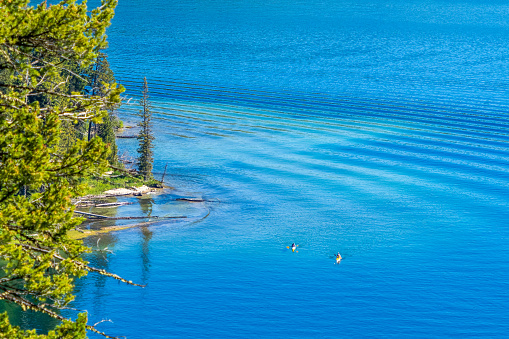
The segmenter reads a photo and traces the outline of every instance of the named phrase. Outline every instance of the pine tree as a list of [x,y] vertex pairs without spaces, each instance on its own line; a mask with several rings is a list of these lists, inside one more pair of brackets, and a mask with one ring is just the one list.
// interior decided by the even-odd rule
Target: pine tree
[[148,93],[148,85],[145,76],[142,93],[142,98],[140,102],[142,109],[138,115],[143,119],[138,124],[140,131],[138,135],[139,145],[138,151],[139,155],[138,160],[138,169],[146,181],[152,178],[153,160],[153,146],[152,141],[155,139],[152,133],[151,116],[152,116]]
[[111,111],[108,111],[108,116],[104,117],[102,123],[97,125],[98,129],[98,133],[97,134],[107,146],[110,152],[107,158],[108,162],[112,165],[116,165],[118,162],[118,156],[114,126],[114,121],[116,118]]
[[[109,147],[110,151],[108,158],[109,163],[113,165],[118,162],[117,147],[116,142],[115,131],[118,121],[115,111],[118,107],[118,105],[113,105],[108,110],[108,116],[103,119],[102,123],[96,124],[94,125],[91,120],[88,127],[88,139],[90,140],[93,134],[99,136],[108,147]],[[109,65],[106,53],[100,52],[93,67],[89,71],[89,83],[91,88],[89,89],[93,95],[102,96],[107,92],[105,86],[115,83],[115,76]]]
[[100,8],[88,12],[86,3],[76,4],[71,0],[48,6],[44,1],[36,7],[29,6],[29,0],[0,0],[0,144],[0,300],[18,305],[23,309],[41,312],[61,321],[62,325],[46,336],[36,335],[34,331],[24,331],[10,325],[7,314],[0,314],[0,338],[85,338],[87,330],[101,333],[88,323],[86,314],[79,315],[76,320],[67,319],[58,312],[73,300],[74,280],[91,272],[107,275],[130,284],[120,277],[90,266],[81,256],[91,250],[78,241],[68,238],[67,231],[76,227],[82,220],[73,217],[74,206],[70,198],[81,195],[82,187],[78,184],[84,177],[101,175],[109,167],[106,159],[110,151],[100,138],[80,139],[73,143],[61,148],[62,126],[72,124],[86,124],[91,120],[99,123],[106,118],[108,109],[119,102],[123,88],[113,83],[104,85],[104,93],[100,96],[80,92],[77,85],[70,90],[69,79],[80,76],[69,65],[74,64],[80,69],[85,69],[93,64],[100,50],[106,46],[105,31],[113,17],[116,0],[103,0]]

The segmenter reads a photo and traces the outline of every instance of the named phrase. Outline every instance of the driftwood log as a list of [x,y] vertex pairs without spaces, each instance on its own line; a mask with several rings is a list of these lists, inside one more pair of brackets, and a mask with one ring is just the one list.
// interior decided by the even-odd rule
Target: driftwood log
[[153,216],[149,216],[127,217],[109,217],[101,215],[85,212],[78,211],[74,211],[75,213],[83,215],[89,219],[113,220],[125,220],[146,219],[177,219],[188,218],[185,216],[169,216],[165,217]]
[[177,198],[176,201],[180,201],[195,202],[206,202],[206,200],[197,198]]
[[133,202],[119,202],[107,203],[103,203],[95,201],[79,201],[76,205],[76,206],[83,207],[115,207],[129,205],[133,204]]
[[136,138],[139,136],[135,135],[117,135],[116,138]]

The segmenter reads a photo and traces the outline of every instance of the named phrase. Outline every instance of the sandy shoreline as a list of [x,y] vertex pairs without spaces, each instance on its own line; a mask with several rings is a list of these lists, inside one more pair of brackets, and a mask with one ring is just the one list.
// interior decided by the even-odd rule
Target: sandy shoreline
[[75,204],[79,206],[80,202],[96,199],[100,199],[117,197],[122,196],[141,196],[145,194],[151,194],[160,191],[165,187],[159,188],[150,187],[143,185],[139,187],[118,188],[112,189],[105,191],[101,194],[93,195],[88,195],[81,197],[77,200]]

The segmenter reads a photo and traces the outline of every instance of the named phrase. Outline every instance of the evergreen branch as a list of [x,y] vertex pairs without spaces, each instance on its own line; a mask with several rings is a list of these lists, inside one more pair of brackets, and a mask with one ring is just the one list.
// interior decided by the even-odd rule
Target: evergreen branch
[[22,278],[18,276],[13,276],[15,277],[5,278],[0,279],[0,285],[5,283],[18,280],[22,279]]
[[87,95],[81,94],[68,94],[47,90],[42,89],[29,86],[25,86],[8,84],[4,84],[0,83],[0,87],[15,89],[37,91],[39,92],[31,92],[32,95],[37,94],[47,94],[65,98],[74,99],[88,99],[94,101],[98,103],[105,101],[103,98],[95,97],[91,97]]
[[[7,101],[13,101],[18,103],[26,107],[30,106],[27,103],[20,99],[10,96],[8,96],[0,92],[0,98]],[[19,109],[19,107],[2,104],[4,106],[9,107],[15,109]],[[4,85],[0,83],[0,87],[6,87],[9,85]]]
[[[39,62],[40,62],[45,65],[48,65],[55,68],[58,68],[58,66],[66,61],[70,61],[70,59],[66,57],[64,56],[66,55],[60,55],[58,56],[62,59],[59,63],[55,64],[46,60],[39,58],[33,54],[24,53],[18,49],[14,49],[9,45],[4,43],[2,45],[13,51],[22,55],[26,57],[34,59]],[[83,78],[78,74],[74,72],[73,71],[63,67],[59,69],[66,71],[76,77],[84,81],[86,81],[87,80]],[[35,46],[23,46],[26,47],[37,47]],[[72,48],[68,49],[72,51]]]

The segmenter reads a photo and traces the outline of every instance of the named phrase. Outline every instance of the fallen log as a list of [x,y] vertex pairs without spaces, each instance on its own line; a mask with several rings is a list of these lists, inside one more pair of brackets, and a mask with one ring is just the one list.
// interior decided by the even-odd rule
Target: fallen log
[[206,200],[197,198],[177,198],[176,201],[180,201],[195,202],[206,202]]
[[112,203],[103,203],[93,205],[96,207],[114,207],[128,205],[134,204],[131,202],[114,202]]
[[[187,216],[169,216],[165,217],[153,216],[143,216],[121,217],[109,217],[90,213],[78,211],[73,211],[76,213],[95,218],[103,220],[125,220],[146,219],[174,219],[187,218]],[[91,219],[93,218],[88,218]]]
[[96,202],[92,201],[84,202],[83,201],[76,204],[77,207],[105,207],[103,208],[111,207],[115,207],[119,206],[130,205],[134,203],[132,202],[119,202],[107,203],[103,203],[95,201]]
[[106,219],[109,220],[126,220],[145,219],[180,219],[187,218],[187,216],[170,216],[166,217],[150,216],[142,216],[138,217],[110,217]]
[[74,213],[82,214],[83,215],[92,217],[97,218],[103,219],[107,219],[110,217],[95,214],[91,213],[84,212],[78,211],[75,210]]

